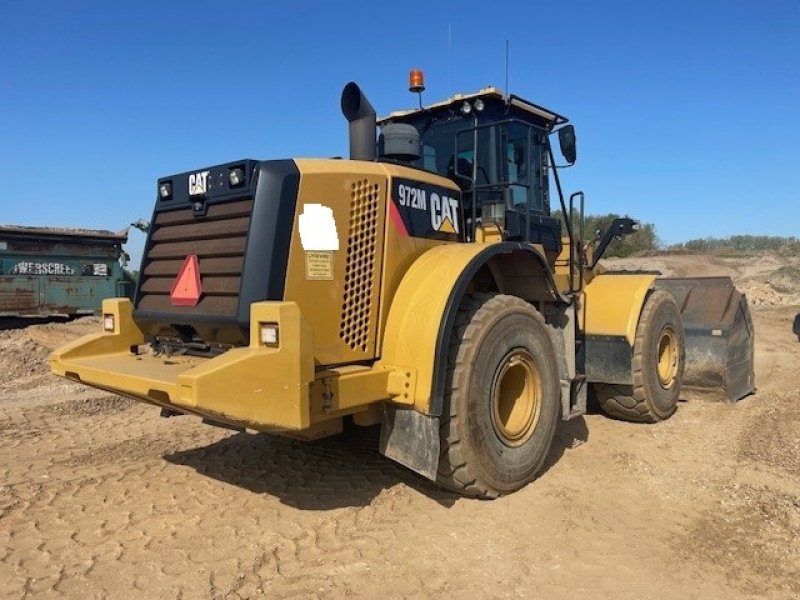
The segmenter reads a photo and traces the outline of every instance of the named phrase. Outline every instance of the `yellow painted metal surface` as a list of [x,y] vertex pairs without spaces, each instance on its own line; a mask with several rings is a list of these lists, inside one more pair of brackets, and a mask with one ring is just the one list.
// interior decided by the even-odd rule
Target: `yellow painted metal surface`
[[[232,349],[212,358],[139,354],[130,349],[144,343],[144,335],[132,319],[132,305],[127,299],[106,301],[103,312],[115,315],[115,332],[101,332],[60,348],[51,357],[54,373],[149,402],[224,422],[266,431],[297,431],[350,414],[372,415],[370,405],[386,399],[428,411],[438,329],[449,294],[466,265],[487,244],[464,244],[410,237],[388,219],[392,176],[443,186],[456,191],[454,184],[441,177],[400,166],[375,163],[310,159],[297,161],[302,177],[291,239],[284,302],[258,302],[251,306],[250,346]],[[300,218],[307,204],[319,204],[332,210],[339,247],[309,261],[300,232]],[[259,323],[276,323],[279,327],[279,348],[266,347],[260,342]],[[370,362],[385,352],[384,359],[370,366]]]
[[570,272],[570,253],[575,254],[573,247],[570,242],[569,237],[561,237],[562,248],[560,253],[554,262],[553,275],[558,291],[563,294],[568,292],[571,288],[570,281],[570,277],[572,277],[572,288],[577,287],[578,283],[578,272]]
[[318,371],[310,390],[310,403],[312,419],[317,421],[348,414],[365,409],[369,404],[389,398],[388,385],[390,371],[357,365],[352,365]]
[[[178,375],[179,397],[172,400],[177,406],[224,416],[256,428],[270,428],[302,429],[310,426],[309,387],[314,378],[313,340],[311,327],[294,302],[261,302],[251,305],[250,347],[230,350],[215,358],[208,360]],[[279,327],[279,348],[271,348],[261,345],[259,323],[277,323]]]
[[[296,163],[301,175],[290,247],[284,298],[297,304],[314,331],[314,356],[318,365],[334,365],[374,359],[380,287],[381,259],[383,251],[385,209],[387,194],[387,178],[385,169],[377,163],[335,160],[299,159]],[[301,237],[300,228],[301,215],[314,203],[332,210],[339,249],[328,251],[331,272],[328,277],[319,278],[308,269],[309,242]]]
[[413,406],[421,412],[429,414],[437,338],[448,298],[460,275],[474,257],[486,248],[487,244],[452,244],[436,246],[419,257],[407,271],[395,294],[390,307],[383,341],[381,358],[378,364],[401,371],[414,372],[416,381],[413,390]]
[[482,243],[502,242],[504,238],[504,233],[501,227],[494,222],[488,222],[484,223],[479,223],[475,230],[475,241]]
[[[384,254],[381,277],[381,289],[379,315],[379,327],[377,341],[378,357],[380,357],[383,345],[383,339],[392,301],[408,270],[420,256],[432,248],[454,242],[414,237],[400,233],[390,217],[385,222],[385,233]],[[459,189],[449,180],[435,174],[421,171],[397,165],[383,164],[387,174],[391,178],[397,177],[449,188],[455,192]]]
[[656,277],[648,274],[608,274],[597,276],[585,287],[581,306],[583,314],[581,320],[585,335],[605,335],[624,336],[632,347],[633,346],[640,313],[647,293],[652,287]]
[[[562,249],[560,253],[554,261],[554,278],[557,287],[560,293],[565,294],[571,289],[577,289],[580,285],[580,272],[578,269],[578,256],[577,243],[571,246],[569,237],[561,237]],[[590,283],[595,276],[602,274],[605,270],[600,264],[596,265],[593,269],[589,270],[587,265],[591,263],[593,254],[594,241],[584,245],[583,251],[585,255],[583,279],[583,283],[584,287]],[[573,256],[573,269],[571,273],[570,269],[570,252],[571,248]],[[571,276],[572,282],[569,281]]]
[[[380,355],[381,339],[388,312],[387,308],[406,271],[419,256],[429,249],[448,242],[401,235],[388,217],[392,177],[400,177],[459,190],[452,182],[437,175],[397,165],[370,162],[312,159],[297,159],[296,163],[301,174],[297,205],[291,240],[284,300],[297,303],[313,329],[316,364],[328,366],[371,360]],[[338,250],[330,252],[330,277],[315,278],[308,270],[308,251],[304,246],[299,227],[300,217],[307,204],[320,204],[331,209],[336,226]]]
[[[132,306],[129,300],[112,299],[104,301],[103,312],[115,316],[115,331],[92,334],[56,350],[50,357],[51,369],[56,374],[151,403],[230,424],[265,431],[294,431],[309,430],[309,434],[319,435],[337,430],[337,425],[320,425],[354,413],[375,418],[370,411],[370,404],[397,396],[401,401],[414,382],[413,373],[376,366],[349,365],[315,371],[313,337],[310,325],[294,302],[259,302],[251,306],[250,346],[230,350],[213,358],[136,354],[130,348],[144,343],[144,337],[132,319]],[[279,328],[279,348],[265,347],[260,340],[261,323],[277,324]]]
[[[113,300],[104,302],[104,312],[115,311],[119,318],[117,331],[84,338],[55,351],[51,357],[51,368],[55,374],[79,379],[86,384],[115,391],[153,403],[256,429],[303,429],[311,425],[309,387],[314,378],[313,343],[311,330],[296,304],[287,302],[262,302],[251,305],[251,337],[249,347],[230,350],[214,358],[172,357],[132,353],[129,346],[145,341],[131,317],[132,307],[128,300]],[[278,323],[280,346],[276,348],[264,347],[260,341],[259,323]]]
[[132,302],[126,298],[105,299],[102,303],[102,315],[113,315],[115,326],[114,332],[105,332],[100,327],[98,333],[84,336],[57,349],[50,357],[51,366],[56,374],[64,377],[64,373],[56,370],[59,359],[80,356],[105,354],[123,351],[129,351],[130,346],[144,343],[144,336],[132,320]]

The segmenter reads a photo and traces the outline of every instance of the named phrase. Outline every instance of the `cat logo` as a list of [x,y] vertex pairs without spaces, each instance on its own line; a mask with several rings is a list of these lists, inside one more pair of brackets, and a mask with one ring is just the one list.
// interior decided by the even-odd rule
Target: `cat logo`
[[415,237],[453,241],[460,238],[463,217],[460,213],[460,195],[458,191],[443,186],[402,178],[393,178],[391,195],[392,201],[389,206],[390,217],[400,235]]
[[202,171],[204,172],[194,173],[189,175],[189,196],[204,195],[207,191],[207,187],[209,171]]
[[459,203],[457,199],[446,195],[441,196],[435,192],[430,194],[430,204],[431,224],[434,230],[444,233],[459,234],[459,217],[458,213]]

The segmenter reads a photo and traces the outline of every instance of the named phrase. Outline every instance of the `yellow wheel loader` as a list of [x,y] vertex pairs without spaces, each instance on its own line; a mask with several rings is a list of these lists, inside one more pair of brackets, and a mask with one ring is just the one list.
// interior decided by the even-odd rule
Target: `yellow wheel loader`
[[[584,414],[590,389],[608,415],[625,420],[655,422],[673,415],[684,384],[714,389],[734,401],[754,390],[752,325],[746,301],[727,278],[669,280],[650,272],[605,273],[598,261],[609,242],[636,229],[634,221],[620,218],[594,240],[583,239],[583,193],[563,196],[558,169],[576,162],[575,130],[562,115],[491,87],[425,107],[378,118],[361,89],[351,81],[343,90],[340,107],[349,123],[350,159],[238,160],[160,179],[134,300],[106,299],[100,331],[54,351],[50,367],[60,376],[162,407],[162,415],[193,414],[212,424],[310,440],[342,432],[345,419],[360,426],[381,425],[380,452],[452,491],[490,498],[517,490],[535,477],[548,453],[558,421]],[[556,136],[566,165],[557,164],[551,140]],[[554,197],[565,223],[550,213]],[[423,88],[417,72],[412,90]]]

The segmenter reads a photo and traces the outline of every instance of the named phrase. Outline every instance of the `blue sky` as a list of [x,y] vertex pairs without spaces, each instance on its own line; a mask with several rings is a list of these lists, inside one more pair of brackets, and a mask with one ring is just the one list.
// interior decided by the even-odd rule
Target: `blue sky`
[[[672,243],[696,237],[740,234],[800,235],[800,151],[800,4],[797,0],[632,2],[300,2],[222,3],[200,2],[0,2],[0,223],[61,225],[119,229],[138,218],[149,218],[159,176],[243,158],[347,155],[347,126],[339,111],[340,88],[350,79],[359,82],[380,114],[413,106],[415,98],[406,91],[408,68],[422,68],[426,74],[428,103],[491,84],[504,87],[505,38],[511,41],[510,91],[568,116],[578,129],[578,164],[563,173],[566,191],[585,190],[589,213],[621,212],[655,224],[662,240]],[[144,240],[133,231],[129,251],[136,257]]]

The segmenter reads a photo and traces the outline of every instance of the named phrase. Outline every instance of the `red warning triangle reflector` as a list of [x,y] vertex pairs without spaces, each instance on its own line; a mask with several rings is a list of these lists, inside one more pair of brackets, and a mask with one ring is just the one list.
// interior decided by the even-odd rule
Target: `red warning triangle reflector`
[[198,302],[202,293],[199,267],[199,263],[197,255],[187,255],[178,274],[171,287],[170,294],[171,304],[175,306],[195,306]]

